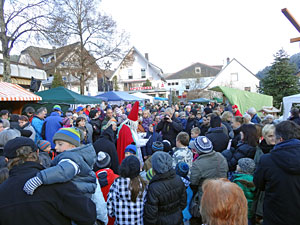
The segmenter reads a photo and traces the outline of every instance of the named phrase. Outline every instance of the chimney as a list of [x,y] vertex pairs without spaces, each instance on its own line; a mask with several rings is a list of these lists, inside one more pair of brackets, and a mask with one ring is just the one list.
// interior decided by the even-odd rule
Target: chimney
[[227,60],[227,66],[230,62],[230,58],[228,56],[226,60]]
[[149,54],[147,53],[145,53],[145,57],[149,62]]

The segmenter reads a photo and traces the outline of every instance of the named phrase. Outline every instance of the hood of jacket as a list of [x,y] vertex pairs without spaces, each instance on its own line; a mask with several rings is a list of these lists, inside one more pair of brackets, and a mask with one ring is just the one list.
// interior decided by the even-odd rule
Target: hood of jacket
[[60,160],[64,159],[69,159],[73,161],[78,165],[80,169],[80,173],[88,174],[93,168],[94,165],[96,161],[96,153],[94,148],[92,144],[88,144],[88,145],[79,146],[79,147],[69,150],[67,150],[59,154],[53,159],[52,164],[53,165],[57,165]]
[[276,145],[270,153],[272,159],[277,165],[288,173],[292,174],[296,174],[299,175],[300,173],[300,140],[296,139],[292,139],[290,140],[284,141]]
[[113,142],[114,142],[114,131],[112,130],[112,126],[109,126],[108,128],[104,130],[100,136],[100,138],[104,138],[108,139]]

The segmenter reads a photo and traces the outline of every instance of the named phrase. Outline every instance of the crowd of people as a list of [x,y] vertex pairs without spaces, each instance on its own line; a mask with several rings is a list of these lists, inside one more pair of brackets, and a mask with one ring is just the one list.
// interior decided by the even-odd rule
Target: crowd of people
[[120,106],[109,104],[104,102],[100,105],[89,105],[70,108],[64,113],[59,105],[54,105],[49,113],[45,106],[37,109],[30,107],[25,108],[23,115],[12,114],[7,110],[0,110],[0,224],[66,224],[173,225],[181,224],[232,225],[262,224],[291,225],[299,224],[300,216],[297,210],[300,206],[300,122],[299,111],[296,107],[291,110],[291,117],[285,121],[276,121],[272,115],[268,115],[261,119],[254,108],[250,108],[243,116],[236,105],[215,104],[199,105],[179,105],[126,103]]

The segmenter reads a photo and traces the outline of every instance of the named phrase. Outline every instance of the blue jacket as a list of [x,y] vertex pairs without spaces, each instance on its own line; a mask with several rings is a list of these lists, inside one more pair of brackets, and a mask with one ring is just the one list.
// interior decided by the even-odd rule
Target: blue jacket
[[232,148],[228,150],[226,150],[222,152],[223,156],[227,159],[229,170],[230,171],[235,171],[238,163],[238,160],[242,158],[249,158],[254,159],[255,154],[256,150],[256,147],[251,146],[245,143],[242,142],[238,144],[236,149]]
[[141,148],[143,156],[149,156],[153,154],[152,147],[153,142],[158,141],[162,141],[162,136],[157,132],[156,131],[156,126],[153,127],[153,132],[152,134],[149,130],[145,138],[149,138],[148,142],[145,144],[147,145]]
[[261,120],[257,114],[256,114],[252,117],[251,122],[253,123],[258,124],[262,121]]
[[45,121],[41,119],[38,117],[34,116],[31,123],[32,126],[36,132],[35,138],[35,142],[36,144],[38,140],[43,140],[42,135],[42,129],[44,122]]
[[45,129],[45,139],[51,143],[51,148],[53,149],[55,148],[55,144],[54,144],[52,139],[53,139],[54,134],[62,127],[63,122],[63,118],[56,112],[52,112],[49,117],[48,116],[45,120],[45,125],[44,123]]
[[265,191],[264,206],[264,211],[263,215],[264,221],[264,225],[298,225],[300,220],[300,212],[299,214],[300,205],[300,140],[296,139],[292,139],[290,140],[284,141],[278,144],[267,154],[262,155],[255,171],[253,181],[257,188]]
[[[90,197],[95,202],[97,210],[97,218],[105,222],[107,219],[106,204],[102,194],[101,190],[97,181],[96,176],[92,169],[96,161],[96,154],[92,144],[81,146],[80,147],[65,151],[61,153],[54,158],[52,162],[52,167],[46,169],[39,172],[37,176],[40,177],[44,184],[65,183],[63,182],[72,181],[82,193]],[[76,171],[76,166],[78,168]]]

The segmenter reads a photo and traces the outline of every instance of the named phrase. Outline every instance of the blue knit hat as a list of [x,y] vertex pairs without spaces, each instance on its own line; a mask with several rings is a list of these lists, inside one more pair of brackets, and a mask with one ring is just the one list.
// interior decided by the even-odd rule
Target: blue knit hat
[[79,131],[73,128],[61,128],[61,129],[57,131],[53,137],[53,142],[56,142],[54,141],[59,140],[67,142],[77,147],[80,145],[80,135]]
[[203,136],[198,136],[194,141],[190,142],[189,146],[191,149],[195,149],[198,153],[209,153],[213,150],[213,146],[212,143],[207,137]]
[[137,150],[136,145],[132,144],[128,145],[125,149],[125,153],[128,152],[133,153],[131,154],[136,154]]
[[163,151],[164,150],[164,146],[162,142],[158,141],[154,142],[153,141],[152,148],[153,153],[154,152],[159,151]]
[[179,162],[176,166],[175,168],[176,174],[182,177],[186,177],[187,176],[189,171],[189,167],[187,163],[183,162]]

